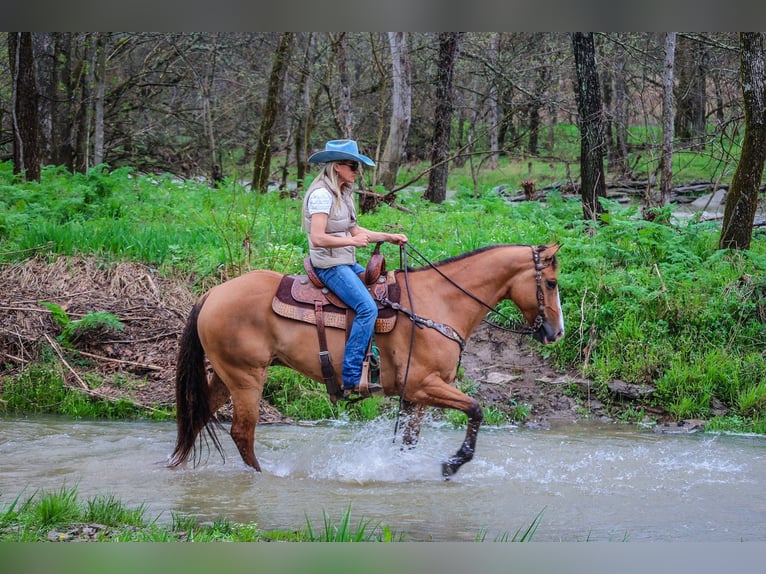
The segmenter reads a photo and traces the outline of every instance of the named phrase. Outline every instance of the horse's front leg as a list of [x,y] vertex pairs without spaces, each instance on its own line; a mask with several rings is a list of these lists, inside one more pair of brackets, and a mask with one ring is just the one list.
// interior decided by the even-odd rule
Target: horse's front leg
[[474,455],[477,437],[480,425],[483,419],[483,412],[479,404],[474,399],[470,399],[472,403],[468,408],[463,410],[466,414],[468,418],[468,423],[465,438],[460,448],[457,453],[442,464],[442,474],[445,480],[449,480],[451,476],[455,474],[463,464],[470,461]]
[[459,470],[461,466],[472,459],[474,455],[478,432],[483,418],[483,412],[478,402],[455,387],[449,384],[436,372],[422,379],[417,385],[411,386],[412,392],[409,399],[420,405],[429,406],[445,409],[454,409],[464,412],[468,418],[468,425],[464,441],[457,453],[442,464],[442,474],[446,481]]
[[410,449],[414,448],[418,441],[422,425],[422,421],[426,411],[427,406],[403,400],[402,410],[405,421],[402,438],[404,447]]

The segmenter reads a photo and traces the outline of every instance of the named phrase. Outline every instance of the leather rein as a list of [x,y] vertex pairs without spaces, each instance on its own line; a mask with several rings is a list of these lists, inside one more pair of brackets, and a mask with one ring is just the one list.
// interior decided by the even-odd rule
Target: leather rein
[[[408,249],[412,251],[428,266],[434,270],[460,291],[493,313],[499,316],[507,322],[509,326],[505,326],[483,319],[486,324],[505,331],[525,335],[531,335],[541,328],[545,320],[544,313],[544,298],[542,284],[542,271],[547,265],[540,262],[540,253],[544,248],[537,246],[530,246],[535,267],[536,289],[536,294],[538,305],[538,313],[532,325],[516,322],[511,318],[491,306],[447,276],[412,245],[408,243],[400,247],[400,254],[403,260],[401,266],[405,271],[405,284],[408,293],[410,292],[406,261]],[[466,341],[455,329],[448,325],[419,316],[415,312],[385,298],[380,302],[406,315],[420,328],[425,327],[433,328],[446,337],[458,343],[462,352],[465,347]]]

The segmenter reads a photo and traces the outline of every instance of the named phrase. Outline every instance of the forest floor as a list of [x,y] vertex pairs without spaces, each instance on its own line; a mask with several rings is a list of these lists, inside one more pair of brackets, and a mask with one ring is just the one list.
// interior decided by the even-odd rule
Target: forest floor
[[[4,266],[0,275],[0,358],[4,374],[8,375],[38,361],[44,352],[55,352],[60,362],[63,376],[69,386],[96,398],[125,399],[147,409],[174,403],[174,377],[177,342],[195,298],[187,281],[165,279],[147,266],[134,263],[107,264],[94,258],[60,257],[52,261],[41,255],[21,263]],[[484,409],[491,407],[506,413],[523,408],[525,425],[545,427],[562,423],[572,423],[584,418],[607,418],[604,406],[591,395],[590,383],[571,372],[562,372],[552,367],[540,354],[535,341],[482,324],[470,337],[461,362],[466,378],[473,383],[473,393]],[[63,310],[72,322],[92,312],[108,312],[117,316],[124,326],[123,330],[92,330],[76,342],[76,354],[56,340],[62,331],[49,309],[39,302],[51,303]],[[272,405],[262,402],[262,423],[288,422]]]

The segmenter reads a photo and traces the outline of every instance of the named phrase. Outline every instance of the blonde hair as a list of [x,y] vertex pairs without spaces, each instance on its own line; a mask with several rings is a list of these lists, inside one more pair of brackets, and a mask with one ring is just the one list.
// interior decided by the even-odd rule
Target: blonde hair
[[[341,196],[343,189],[339,181],[337,173],[333,166],[334,162],[328,162],[325,165],[313,181],[312,185],[320,180],[325,180],[322,182],[329,182],[330,186],[329,190],[332,194],[334,198],[332,207],[331,209],[333,213],[338,209],[341,201]],[[345,184],[350,191],[351,189],[351,184]]]

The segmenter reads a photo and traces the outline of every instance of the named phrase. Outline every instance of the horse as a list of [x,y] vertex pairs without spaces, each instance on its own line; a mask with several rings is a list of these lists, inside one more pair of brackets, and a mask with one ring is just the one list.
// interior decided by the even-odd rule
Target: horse
[[[402,434],[402,444],[414,449],[427,407],[459,410],[467,415],[467,431],[458,452],[442,463],[442,475],[446,481],[473,458],[483,411],[478,402],[453,385],[466,341],[491,310],[504,300],[512,300],[525,320],[521,331],[548,345],[564,337],[564,323],[558,288],[558,244],[538,245],[491,245],[416,268],[408,266],[388,272],[389,281],[400,289],[400,303],[387,302],[396,310],[396,321],[388,332],[376,332],[374,338],[379,351],[379,380],[386,396],[399,396],[404,423]],[[168,467],[184,466],[191,455],[196,464],[197,439],[210,437],[219,454],[224,454],[215,431],[216,413],[230,397],[234,409],[229,433],[244,463],[259,472],[261,468],[254,451],[255,428],[259,420],[259,406],[269,365],[284,365],[317,382],[327,382],[318,358],[321,349],[316,325],[276,314],[272,304],[284,275],[273,270],[261,269],[248,272],[211,288],[194,303],[180,338],[176,367],[177,439]],[[345,330],[330,327],[324,332],[333,370],[340,372],[345,342]],[[208,436],[199,436],[203,428]]]

